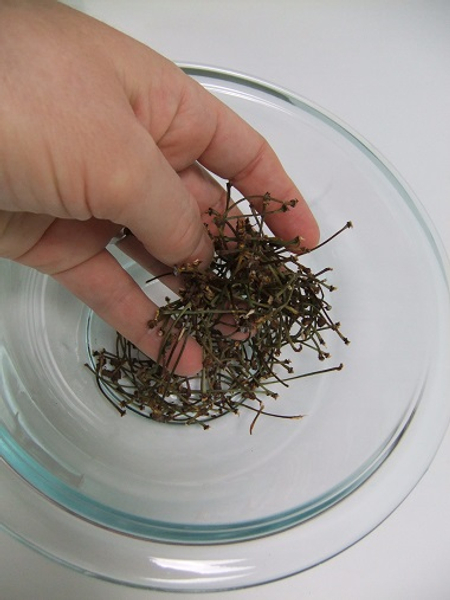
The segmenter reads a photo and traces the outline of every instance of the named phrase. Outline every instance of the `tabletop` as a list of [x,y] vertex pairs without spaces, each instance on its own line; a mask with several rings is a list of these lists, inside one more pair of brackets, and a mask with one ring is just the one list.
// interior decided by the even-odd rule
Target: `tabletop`
[[[366,139],[394,166],[421,200],[450,255],[450,35],[450,3],[445,0],[276,0],[217,1],[193,0],[73,0],[68,3],[128,33],[175,61],[204,64],[242,72],[287,88],[331,112]],[[207,600],[263,600],[278,597],[288,600],[293,598],[364,600],[387,598],[394,600],[443,600],[450,595],[450,501],[450,434],[449,430],[429,470],[400,507],[370,534],[346,551],[318,566],[288,579],[256,588],[201,596]],[[114,585],[82,575],[48,560],[3,533],[0,538],[0,595],[3,600],[74,600],[85,597],[94,600],[180,599],[180,594],[152,592]]]

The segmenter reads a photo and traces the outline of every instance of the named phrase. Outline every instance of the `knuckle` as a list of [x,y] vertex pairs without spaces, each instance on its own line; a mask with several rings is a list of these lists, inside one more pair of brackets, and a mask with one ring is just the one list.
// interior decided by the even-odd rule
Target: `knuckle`
[[154,152],[150,144],[141,144],[139,138],[130,135],[128,142],[118,144],[108,155],[107,160],[98,161],[90,170],[88,181],[87,197],[93,216],[100,219],[108,219],[121,224],[123,213],[129,211],[132,205],[141,198],[145,196],[150,186],[151,175],[155,159]]

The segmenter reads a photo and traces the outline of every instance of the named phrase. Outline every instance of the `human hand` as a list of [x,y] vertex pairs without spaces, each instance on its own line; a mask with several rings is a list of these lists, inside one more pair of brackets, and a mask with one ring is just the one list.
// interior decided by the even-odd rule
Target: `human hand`
[[[318,227],[300,193],[284,171],[273,151],[258,133],[173,64],[150,49],[110,27],[56,2],[39,0],[0,3],[0,255],[49,274],[91,307],[97,314],[152,358],[157,356],[161,338],[147,324],[157,309],[105,247],[125,225],[135,236],[126,251],[135,256],[147,267],[173,266],[198,259],[205,265],[211,260],[213,249],[202,222],[202,213],[210,207],[220,210],[225,201],[225,191],[205,172],[205,168],[231,183],[244,195],[271,194],[282,199],[299,198],[299,204],[287,215],[275,215],[269,225],[278,236],[289,239],[301,234],[305,246],[314,246],[318,240]],[[191,339],[176,370],[181,374],[192,374],[201,369],[201,348]]]

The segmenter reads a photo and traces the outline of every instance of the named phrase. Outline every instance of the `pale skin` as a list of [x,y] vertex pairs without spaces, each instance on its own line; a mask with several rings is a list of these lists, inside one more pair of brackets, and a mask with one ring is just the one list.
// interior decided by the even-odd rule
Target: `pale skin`
[[[319,240],[318,226],[302,195],[285,172],[276,155],[261,135],[165,58],[135,40],[83,14],[52,1],[0,1],[0,255],[50,275],[92,308],[98,315],[154,359],[161,341],[147,325],[157,309],[109,252],[106,245],[125,225],[135,236],[123,243],[123,249],[146,266],[173,266],[198,260],[206,267],[212,256],[212,246],[201,217],[210,206],[219,211],[225,200],[225,192],[207,173],[206,169],[231,182],[244,195],[270,194],[281,199],[298,198],[298,205],[287,214],[274,216],[269,225],[276,235],[289,239],[300,236],[305,247],[313,247]],[[182,374],[192,374],[201,369],[201,348],[191,339],[176,370]]]

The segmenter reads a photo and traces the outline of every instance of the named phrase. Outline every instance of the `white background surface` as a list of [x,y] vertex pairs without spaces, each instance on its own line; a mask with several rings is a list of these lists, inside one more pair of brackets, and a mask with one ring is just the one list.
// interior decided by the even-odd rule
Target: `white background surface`
[[[300,0],[294,1],[96,0],[73,2],[73,4],[132,35],[174,60],[212,65],[246,73],[290,89],[332,112],[373,144],[402,175],[423,203],[450,254],[450,3],[446,0]],[[429,470],[415,489],[394,514],[358,544],[320,566],[284,581],[252,589],[200,596],[206,600],[330,599],[363,600],[446,600],[450,597],[450,437],[449,431]],[[179,594],[150,592],[112,585],[83,576],[51,562],[3,534],[0,538],[0,600],[105,600],[180,599]]]

